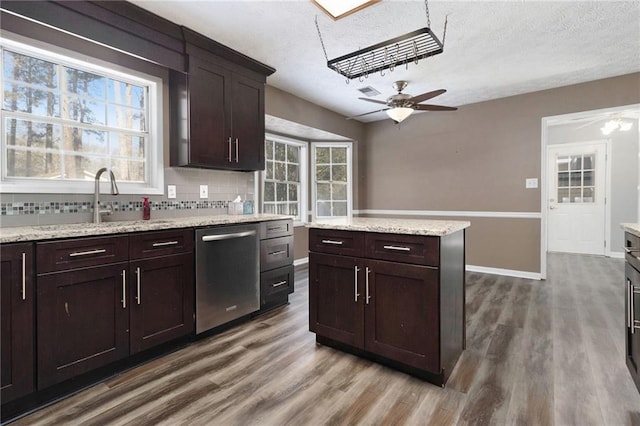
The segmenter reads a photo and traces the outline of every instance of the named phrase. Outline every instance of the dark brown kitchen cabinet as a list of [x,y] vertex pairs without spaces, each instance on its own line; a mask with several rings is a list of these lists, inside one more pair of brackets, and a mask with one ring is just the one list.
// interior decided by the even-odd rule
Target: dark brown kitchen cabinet
[[1,369],[0,373],[1,385],[0,398],[3,404],[30,393],[34,390],[34,352],[35,348],[34,319],[34,306],[33,247],[32,243],[17,243],[0,245],[0,265],[1,279],[0,284],[1,322]]
[[387,234],[311,228],[309,238],[309,324],[319,343],[349,347],[361,354],[406,370],[441,385],[445,383],[464,347],[464,231],[441,237]]
[[246,171],[264,170],[264,135],[265,127],[264,96],[266,77],[275,71],[271,68],[190,31],[186,29],[185,33],[189,72],[185,75],[175,71],[171,73],[170,84],[173,138],[171,150],[171,165]]
[[129,288],[131,283],[127,281],[128,261],[103,266],[87,267],[73,270],[37,275],[37,293],[38,389],[42,389],[126,357],[129,353]]
[[640,268],[640,237],[627,232],[625,234],[625,257],[626,261],[625,266],[625,287],[626,295],[625,299],[626,317],[625,343],[626,355],[626,364],[636,386],[640,392]]
[[291,219],[263,222],[260,226],[260,309],[259,314],[288,303],[288,295],[294,292],[293,241],[293,223]]
[[132,234],[130,240],[130,251],[132,260],[129,268],[131,280],[130,291],[130,350],[132,354],[193,333],[194,329],[194,285],[193,230],[178,230],[176,231],[161,231]]

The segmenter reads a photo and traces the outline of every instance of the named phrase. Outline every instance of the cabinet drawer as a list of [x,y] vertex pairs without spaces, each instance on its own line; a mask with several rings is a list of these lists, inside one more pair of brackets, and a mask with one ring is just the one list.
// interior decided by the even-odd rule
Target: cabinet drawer
[[284,267],[262,273],[260,280],[260,290],[261,306],[268,304],[272,299],[289,294],[294,292],[294,268],[292,264]]
[[128,235],[121,236],[114,236],[83,238],[48,242],[41,242],[36,244],[37,273],[44,273],[79,268],[102,265],[129,260]]
[[289,265],[293,263],[293,237],[291,236],[260,241],[260,271],[266,271]]
[[309,248],[311,252],[316,252],[345,255],[349,256],[362,257],[364,254],[364,233],[360,232],[311,228],[309,231]]
[[431,266],[439,266],[439,237],[415,235],[406,235],[375,233],[367,233],[365,239],[366,253],[366,257],[374,259],[386,260],[398,262]]
[[625,250],[625,258],[632,266],[638,270],[640,270],[640,238],[626,231],[625,236],[625,242],[624,246]]
[[278,220],[274,221],[262,222],[260,228],[260,238],[263,239],[279,237],[293,235],[293,220]]
[[181,229],[179,230],[144,232],[131,235],[129,249],[130,247],[130,255],[131,259],[139,259],[159,256],[192,252],[194,244],[194,234],[192,229]]

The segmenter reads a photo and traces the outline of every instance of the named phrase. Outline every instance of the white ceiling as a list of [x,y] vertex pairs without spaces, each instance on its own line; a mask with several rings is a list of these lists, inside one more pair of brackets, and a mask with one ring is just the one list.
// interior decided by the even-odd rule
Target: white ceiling
[[[411,83],[404,92],[414,95],[441,88],[448,92],[427,103],[457,106],[636,72],[640,71],[640,1],[470,1],[429,1],[432,31],[441,39],[446,14],[449,20],[443,54],[398,68],[382,77],[378,73],[361,82],[356,79],[347,84],[344,78],[328,68],[314,21],[317,16],[329,59],[337,57],[427,26],[424,0],[403,1],[385,0],[339,21],[333,21],[308,0],[165,1],[133,0],[135,4],[167,19],[190,28],[278,70],[266,81],[271,85],[346,116],[355,115],[378,109],[376,104],[359,100],[358,88],[372,86],[382,93],[374,99],[384,100],[394,92],[391,86],[394,80],[407,80]],[[364,122],[387,118],[383,112],[358,118]],[[456,114],[437,112],[426,112],[432,114]]]

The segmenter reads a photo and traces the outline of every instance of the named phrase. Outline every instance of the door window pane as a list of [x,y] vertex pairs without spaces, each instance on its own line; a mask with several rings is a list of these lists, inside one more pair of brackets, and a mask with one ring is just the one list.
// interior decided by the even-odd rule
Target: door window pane
[[591,203],[595,202],[595,184],[594,179],[595,173],[594,169],[595,165],[595,154],[588,154],[584,155],[578,155],[558,157],[556,161],[557,173],[557,203]]

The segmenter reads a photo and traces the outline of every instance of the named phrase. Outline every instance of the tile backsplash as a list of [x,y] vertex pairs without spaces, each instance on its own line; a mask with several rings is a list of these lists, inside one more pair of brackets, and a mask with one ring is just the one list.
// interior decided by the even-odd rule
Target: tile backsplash
[[[149,195],[151,207],[151,218],[167,218],[191,216],[226,214],[228,203],[239,195],[243,200],[254,201],[254,191],[255,174],[251,172],[238,172],[214,170],[181,168],[165,168],[165,195]],[[2,193],[0,197],[0,227],[88,222],[92,220],[93,206],[93,194],[10,194]],[[130,195],[124,194],[113,196],[107,193],[100,193],[100,206],[112,208],[113,214],[104,217],[104,221],[133,220],[142,219],[142,195]],[[167,199],[166,194],[166,185],[175,185],[177,194],[176,199]],[[208,198],[200,199],[199,187],[204,184],[208,185]]]

